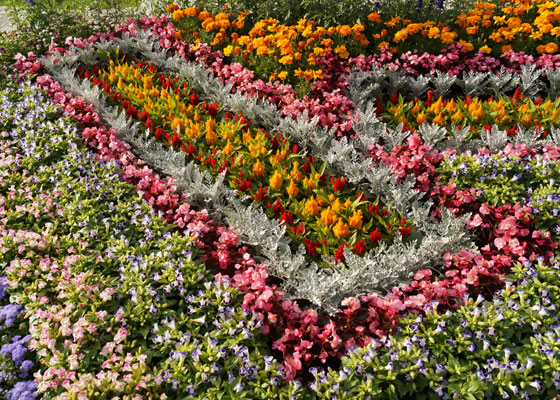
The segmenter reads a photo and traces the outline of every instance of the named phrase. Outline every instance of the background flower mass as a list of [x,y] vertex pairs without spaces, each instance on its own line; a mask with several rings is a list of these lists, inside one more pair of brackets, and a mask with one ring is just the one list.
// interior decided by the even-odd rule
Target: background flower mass
[[391,1],[364,3],[305,0],[295,8],[290,2],[215,1],[193,4],[135,4],[135,12],[117,6],[109,11],[36,1],[14,10],[17,30],[0,34],[0,269],[0,397],[8,399],[190,399],[555,398],[560,391],[559,255],[560,149],[560,5],[555,1],[527,0],[481,2]]

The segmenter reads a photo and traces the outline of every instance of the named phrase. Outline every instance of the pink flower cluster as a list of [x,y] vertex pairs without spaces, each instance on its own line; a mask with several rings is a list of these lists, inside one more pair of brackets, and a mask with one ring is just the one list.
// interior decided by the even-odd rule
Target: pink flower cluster
[[521,66],[533,64],[538,68],[545,68],[556,69],[560,68],[560,54],[551,55],[546,54],[536,57],[524,53],[511,50],[501,55],[499,59],[482,53],[471,54],[465,47],[459,44],[452,44],[446,49],[442,49],[440,54],[430,54],[426,52],[419,55],[417,50],[405,52],[397,56],[391,53],[387,47],[381,49],[380,53],[366,57],[366,61],[356,65],[358,69],[368,70],[374,65],[398,71],[403,71],[408,75],[415,76],[428,73],[434,73],[438,70],[453,75],[458,75],[464,72],[498,72],[502,66],[507,72],[521,72]]

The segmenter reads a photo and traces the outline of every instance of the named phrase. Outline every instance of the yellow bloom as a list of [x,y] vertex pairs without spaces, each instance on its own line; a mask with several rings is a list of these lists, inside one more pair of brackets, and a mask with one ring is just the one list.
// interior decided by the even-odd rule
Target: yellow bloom
[[278,79],[283,80],[285,80],[288,74],[288,72],[286,71],[280,71],[282,72],[278,73]]
[[427,117],[424,112],[423,110],[417,117],[416,120],[418,125],[420,125],[425,122],[427,121]]
[[228,140],[226,145],[223,149],[222,152],[227,156],[229,156],[233,151],[234,153],[235,149],[232,145],[230,141],[231,140]]
[[453,98],[447,103],[446,108],[445,106],[447,112],[450,113],[454,112],[456,109],[456,104]]
[[270,177],[269,183],[270,187],[275,190],[278,190],[282,185],[282,178],[277,169],[271,178]]
[[487,54],[490,54],[492,50],[491,49],[489,46],[485,45],[479,48],[479,52]]
[[343,205],[340,201],[339,198],[336,198],[335,202],[332,205],[332,210],[336,212],[341,212],[344,206]]
[[311,177],[305,177],[303,181],[304,187],[308,190],[312,190],[316,188],[316,185],[314,181]]
[[328,227],[329,226],[336,222],[338,219],[337,214],[332,211],[330,207],[321,212],[321,217],[320,219],[322,223]]
[[297,161],[295,161],[293,165],[293,168],[291,172],[290,171],[290,176],[293,178],[296,183],[300,183],[299,182],[301,179],[302,174],[301,173],[299,170],[299,162]]
[[151,76],[146,76],[143,80],[143,86],[146,91],[148,91],[152,89],[153,85],[153,77]]
[[308,215],[313,217],[317,215],[320,210],[319,204],[316,202],[313,196],[310,196],[312,197],[307,200],[306,199],[305,205],[304,212]]
[[264,166],[261,164],[259,159],[257,159],[257,161],[253,166],[252,171],[254,176],[258,178],[260,178],[264,173]]
[[451,120],[454,122],[457,122],[462,120],[464,116],[460,110],[458,110],[451,116]]
[[343,59],[347,59],[349,56],[349,54],[345,46],[344,45],[340,45],[340,46],[335,47],[334,51],[339,57]]
[[211,118],[210,118],[206,121],[205,125],[206,129],[206,133],[205,138],[208,145],[211,145],[217,143],[218,139],[218,137],[214,131],[215,127],[215,121]]
[[287,188],[287,192],[290,198],[293,198],[297,196],[299,191],[297,187],[292,179],[290,179],[290,182]]
[[338,238],[346,238],[350,233],[350,232],[347,225],[341,220],[339,220],[337,224],[333,227],[333,231],[334,235]]
[[352,216],[348,219],[348,224],[351,229],[359,229],[362,227],[363,221],[362,211],[360,210],[355,210]]
[[281,64],[292,64],[293,62],[293,56],[291,55],[287,55],[283,57],[279,60],[280,65]]
[[231,55],[233,51],[233,47],[232,45],[228,45],[228,46],[224,48],[223,52],[225,56],[229,56]]

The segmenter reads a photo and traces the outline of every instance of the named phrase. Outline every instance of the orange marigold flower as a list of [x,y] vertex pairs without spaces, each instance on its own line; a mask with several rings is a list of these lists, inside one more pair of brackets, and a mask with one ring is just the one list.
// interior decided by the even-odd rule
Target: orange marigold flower
[[174,4],[171,4],[167,6],[166,11],[168,12],[172,12],[180,8],[178,6]]
[[368,20],[372,22],[376,22],[379,23],[381,22],[380,15],[378,13],[372,12],[367,17]]
[[350,26],[346,25],[341,25],[343,26],[337,26],[336,29],[337,33],[338,33],[343,36],[347,36],[351,34],[352,32],[352,30]]
[[193,17],[197,15],[197,13],[201,10],[190,7],[183,10],[183,12],[184,16],[189,17]]

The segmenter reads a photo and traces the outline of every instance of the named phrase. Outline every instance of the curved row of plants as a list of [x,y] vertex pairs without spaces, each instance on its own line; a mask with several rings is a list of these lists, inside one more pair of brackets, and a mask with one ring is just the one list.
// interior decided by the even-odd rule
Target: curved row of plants
[[[393,167],[395,175],[403,180],[410,175],[415,177],[417,188],[434,201],[433,215],[437,218],[443,206],[460,215],[470,211],[473,215],[467,221],[468,228],[475,234],[480,254],[464,251],[454,254],[445,254],[442,260],[445,267],[442,277],[430,270],[419,271],[410,285],[404,285],[383,296],[372,294],[359,298],[348,298],[344,301],[340,312],[330,318],[307,307],[298,307],[297,303],[283,300],[280,282],[268,276],[266,265],[258,265],[241,245],[238,235],[223,226],[210,223],[204,212],[193,212],[175,192],[172,179],[162,179],[141,163],[133,162],[132,154],[126,151],[127,145],[116,140],[115,135],[97,123],[98,116],[93,109],[78,98],[74,98],[64,91],[45,74],[36,80],[67,114],[76,118],[84,129],[82,135],[87,142],[101,152],[103,160],[107,161],[114,157],[119,160],[124,172],[121,177],[136,185],[144,199],[163,215],[167,221],[186,230],[193,236],[201,250],[198,257],[212,273],[218,272],[218,278],[229,279],[233,286],[245,293],[240,305],[243,309],[255,312],[256,325],[261,325],[266,336],[261,337],[266,349],[268,340],[272,340],[272,351],[264,349],[260,356],[271,354],[283,363],[284,377],[290,379],[299,374],[311,391],[296,389],[298,385],[288,387],[287,391],[297,392],[296,396],[326,397],[338,394],[342,396],[377,396],[388,395],[403,396],[425,392],[435,396],[445,397],[453,393],[472,394],[477,397],[496,395],[509,396],[533,395],[551,396],[558,386],[559,377],[554,374],[557,351],[553,337],[557,329],[554,317],[548,318],[556,307],[553,301],[544,305],[531,303],[532,311],[526,310],[530,315],[533,310],[540,316],[531,315],[526,318],[532,321],[531,329],[524,330],[526,320],[514,321],[521,332],[519,337],[506,339],[499,334],[496,342],[493,338],[497,335],[494,331],[488,331],[486,339],[483,333],[473,332],[476,340],[482,340],[480,350],[474,341],[467,341],[474,336],[465,336],[466,341],[456,348],[456,337],[448,338],[446,332],[441,338],[439,333],[447,331],[446,322],[440,322],[448,319],[453,324],[469,325],[478,329],[478,317],[466,323],[462,316],[459,299],[467,293],[474,297],[480,294],[490,299],[496,289],[502,287],[504,274],[514,271],[519,279],[523,273],[549,280],[553,278],[557,263],[550,268],[556,243],[552,241],[558,239],[559,228],[555,221],[558,215],[556,186],[558,147],[548,145],[536,150],[526,146],[508,146],[501,154],[493,155],[484,150],[476,156],[468,154],[455,154],[451,151],[440,153],[426,145],[422,145],[419,135],[410,135],[406,142],[389,150],[376,146],[370,148],[373,159]],[[154,74],[155,70],[135,71],[130,76],[124,67],[108,73],[109,78],[103,85],[118,105],[141,119],[147,128],[161,139],[165,138],[171,147],[181,148],[185,127],[192,128],[188,121],[195,108],[210,121],[210,126],[203,125],[205,132],[201,135],[191,132],[189,139],[199,139],[202,146],[215,146],[214,139],[225,139],[223,146],[214,147],[216,153],[208,157],[214,159],[217,153],[223,154],[229,147],[234,149],[244,141],[240,139],[238,143],[231,142],[229,135],[234,133],[236,126],[243,125],[245,129],[250,128],[249,121],[242,121],[242,115],[235,116],[215,103],[198,103],[196,96],[191,99],[191,92],[186,93],[184,108],[186,118],[171,118],[165,123],[167,116],[157,112],[151,114],[144,110],[144,116],[136,103],[145,100],[151,108],[160,100],[167,105],[180,102],[175,91],[168,91],[177,81],[165,77],[159,82],[151,80],[151,88],[147,89],[145,80],[141,79],[141,84],[137,89],[120,83],[118,79],[111,79],[111,73],[121,74],[120,79],[138,78],[140,73]],[[403,315],[409,312],[426,316],[429,321],[425,324],[441,341],[445,336],[445,345],[451,348],[436,354],[427,353],[422,340],[412,333],[418,330],[412,322],[415,317],[411,316],[394,332],[404,345],[395,345],[390,338],[388,343],[385,334],[395,328]],[[171,390],[182,386],[188,395],[199,396],[214,396],[213,392],[196,395],[194,382],[201,382],[217,388],[221,387],[208,374],[216,372],[219,376],[221,370],[214,366],[207,370],[202,366],[204,372],[199,376],[185,375],[181,367],[171,372],[161,371],[167,395],[174,396],[173,392],[169,392],[165,382],[170,384]],[[212,53],[204,50],[204,45],[192,46],[180,41],[172,25],[163,26],[166,18],[152,18],[140,23],[162,29],[165,36],[160,42],[164,47],[172,46],[180,53],[186,49],[200,54],[193,56],[193,60],[212,60]],[[508,290],[495,292],[498,297],[494,304],[484,304],[485,311],[496,316],[496,320],[501,321],[500,295],[513,296],[513,302],[508,306],[516,313],[516,298],[524,294]],[[41,73],[39,63],[34,63],[33,54],[18,58],[18,68],[27,73]],[[552,340],[533,348],[535,337],[530,339],[541,322],[550,333],[546,336]],[[301,189],[296,186],[295,177],[302,172],[292,165],[290,169],[296,176],[289,175],[294,184],[290,187],[290,183],[284,188],[289,199],[296,198]],[[486,351],[491,345],[504,351],[504,368],[497,368],[497,359],[489,359]],[[114,34],[110,32],[87,39],[70,38],[66,44],[83,47],[101,37],[109,38]],[[245,383],[244,378],[237,381],[231,378],[236,384],[229,396],[243,396]],[[124,390],[129,392],[140,391],[146,381],[141,378],[138,387],[116,385],[114,391]],[[344,349],[350,350],[354,345],[365,346],[364,350],[356,350],[361,358],[354,357],[350,351],[350,358],[338,359],[344,355]],[[114,30],[118,35],[128,31],[135,34],[135,23],[129,23]],[[551,294],[537,281],[534,286],[529,285],[533,292],[539,286],[539,294],[548,300]],[[254,379],[250,363],[238,373],[250,381]],[[61,393],[78,391],[81,384],[80,380],[76,386],[68,386],[56,389]],[[506,346],[513,343],[522,349],[515,359],[511,356],[511,348]],[[217,130],[210,120],[223,115],[225,121],[217,127],[226,129]],[[458,309],[459,314],[435,315],[433,310],[441,311]],[[249,383],[248,398],[267,396],[266,391],[254,396],[253,387]],[[93,388],[84,391],[93,397],[106,395]],[[449,359],[455,350],[459,352],[459,366]],[[527,374],[512,378],[519,369],[523,372],[533,369],[534,375]],[[165,337],[155,335],[154,341],[158,346],[165,342]],[[376,346],[382,352],[378,358],[372,358],[372,363],[366,360],[373,356]],[[152,388],[153,393],[161,392],[159,377]],[[534,354],[537,349],[542,353],[535,355],[541,363],[535,368]],[[420,353],[408,354],[416,342]],[[271,157],[270,165],[274,164],[274,152],[267,151],[266,157]],[[149,307],[156,315],[160,311],[157,304]],[[472,362],[480,367],[476,374],[472,374]],[[260,193],[256,191],[253,197],[262,197],[264,190],[261,185]],[[100,388],[105,375],[101,374],[96,384]],[[95,82],[101,76],[91,77],[98,69],[87,74]],[[158,132],[155,125],[164,121],[163,129]],[[137,293],[133,290],[125,294],[135,299]],[[183,152],[190,148],[193,143],[184,143]],[[344,220],[336,232],[344,233]],[[300,226],[302,233],[305,228],[301,225],[292,227],[295,234]],[[272,359],[267,356],[265,360],[265,371]],[[211,62],[210,70],[220,65],[220,62]],[[276,81],[271,87],[287,88]],[[475,306],[471,306],[475,316],[481,314]],[[466,380],[453,378],[457,373],[462,374]],[[353,215],[349,215],[345,225],[350,226]],[[237,189],[241,189],[239,178],[237,183],[231,181]],[[237,164],[230,157],[227,167]],[[57,371],[47,372],[47,381]],[[551,361],[552,369],[549,369],[544,357]],[[267,183],[272,187],[273,183],[273,173]],[[110,374],[113,384],[119,376]],[[257,132],[266,138],[264,131],[257,128]],[[521,279],[520,286],[527,285],[527,280]],[[333,228],[333,235],[339,239],[345,235],[337,235]],[[243,175],[256,172],[252,170],[243,171]],[[431,318],[438,322],[437,326],[431,325]],[[271,379],[272,388],[279,381]],[[151,99],[152,88],[158,91]],[[508,378],[502,379],[505,367]],[[431,107],[434,102],[428,97],[427,101]],[[54,45],[53,50],[66,51]],[[539,263],[536,267],[532,265],[537,258]],[[470,357],[473,350],[480,354]],[[395,360],[401,360],[399,366],[395,366]],[[353,219],[360,223],[359,214]],[[134,98],[122,99],[124,94]],[[278,176],[282,179],[286,176],[278,172]],[[288,222],[286,213],[283,219],[284,223]],[[412,324],[410,331],[406,331],[408,324]],[[44,391],[47,386],[40,386],[39,390]],[[138,245],[144,247],[144,238]],[[42,379],[44,370],[37,375]],[[326,371],[322,371],[325,367],[334,368]],[[189,102],[193,109],[187,111]],[[278,140],[278,147],[285,144]],[[339,180],[339,188],[345,181]],[[510,324],[506,331],[514,329]],[[285,396],[281,388],[279,396]],[[334,190],[336,180],[331,182]],[[280,150],[277,157],[283,158]],[[406,332],[400,337],[403,327]],[[243,331],[243,336],[252,335]],[[210,159],[209,168],[214,167]],[[176,87],[180,91],[187,88]],[[306,302],[299,300],[300,306]],[[527,359],[523,358],[526,354],[530,354]],[[187,296],[187,302],[193,300]],[[148,90],[143,95],[142,89]],[[156,368],[153,363],[149,368]],[[453,369],[448,371],[448,364]],[[484,329],[492,327],[484,325]],[[376,338],[383,339],[379,343]],[[141,359],[139,367],[143,367]],[[310,203],[309,209],[314,209]]]
[[[506,288],[497,293],[496,301],[471,300],[451,315],[426,308],[424,317],[408,316],[396,332],[344,357],[339,371],[310,369],[311,380],[307,387],[282,381],[273,358],[269,358],[255,317],[240,312],[240,292],[229,286],[226,279],[211,280],[191,239],[161,219],[136,193],[142,179],[136,178],[137,186],[120,182],[128,173],[134,182],[134,170],[148,180],[148,169],[135,169],[132,163],[124,170],[106,157],[104,163],[82,146],[78,130],[56,112],[34,88],[23,87],[4,104],[3,132],[3,177],[2,183],[8,233],[3,239],[3,260],[10,260],[8,294],[36,318],[29,320],[32,348],[36,351],[38,362],[38,393],[53,399],[76,394],[89,398],[166,396],[170,397],[219,398],[227,393],[234,398],[287,398],[292,394],[299,398],[397,397],[433,393],[442,397],[456,393],[478,397],[486,395],[519,396],[523,395],[552,396],[560,387],[558,371],[558,321],[554,311],[560,295],[557,282],[560,264],[544,265],[541,259],[515,267]],[[190,212],[184,218],[204,230],[204,214]],[[81,132],[90,143],[95,137],[92,128]],[[114,150],[107,141],[97,143],[100,149]],[[17,185],[19,194],[8,192]],[[6,329],[14,333],[14,324]]]

